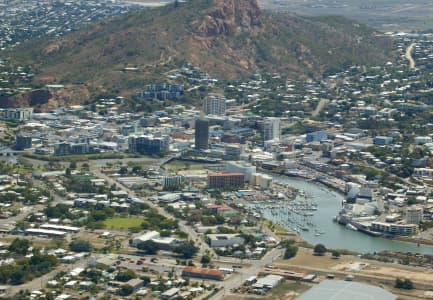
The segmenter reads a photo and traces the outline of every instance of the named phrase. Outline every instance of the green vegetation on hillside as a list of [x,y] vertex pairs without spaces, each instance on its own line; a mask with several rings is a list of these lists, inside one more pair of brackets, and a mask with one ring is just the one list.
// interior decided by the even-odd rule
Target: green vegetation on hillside
[[[389,53],[392,45],[391,40],[377,35],[373,30],[340,17],[300,17],[282,13],[260,12],[255,1],[236,1],[231,3],[208,0],[193,0],[176,5],[168,5],[162,8],[134,12],[89,26],[79,31],[53,41],[42,40],[25,43],[11,53],[12,59],[26,65],[33,65],[39,75],[36,80],[49,76],[59,83],[87,82],[86,88],[92,93],[101,87],[108,93],[130,93],[136,90],[142,89],[143,85],[160,80],[162,75],[171,68],[190,62],[211,74],[225,78],[233,78],[253,73],[259,70],[280,72],[295,77],[319,77],[325,72],[332,72],[352,64],[375,64],[390,60]],[[138,72],[125,72],[124,67],[138,67]]]

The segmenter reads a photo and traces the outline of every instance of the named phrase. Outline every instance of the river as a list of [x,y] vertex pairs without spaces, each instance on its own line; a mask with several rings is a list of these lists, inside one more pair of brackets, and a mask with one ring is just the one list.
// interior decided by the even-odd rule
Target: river
[[297,178],[274,176],[275,180],[285,183],[297,189],[305,191],[307,195],[311,196],[318,205],[318,209],[312,217],[312,221],[320,231],[325,233],[317,236],[314,231],[300,231],[302,238],[312,244],[322,243],[328,248],[352,250],[361,253],[371,253],[375,251],[381,251],[385,250],[429,254],[433,254],[433,246],[423,245],[417,246],[417,244],[369,236],[360,232],[354,231],[347,228],[334,222],[333,219],[338,213],[341,208],[341,203],[344,198],[339,194],[329,189],[322,185]]

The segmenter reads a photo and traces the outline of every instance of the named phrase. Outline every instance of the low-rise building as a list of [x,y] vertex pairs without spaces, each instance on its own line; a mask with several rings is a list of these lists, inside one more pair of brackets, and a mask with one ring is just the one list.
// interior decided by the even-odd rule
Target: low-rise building
[[413,175],[416,177],[424,177],[433,178],[433,169],[431,168],[415,168],[414,171]]
[[160,238],[160,233],[156,231],[149,231],[149,232],[134,238],[132,241],[132,246],[136,247],[141,243],[151,240]]
[[217,280],[219,281],[223,280],[223,272],[222,272],[218,270],[201,268],[185,267],[182,272],[182,276],[198,278],[203,279]]
[[392,137],[382,136],[378,136],[373,139],[374,146],[375,145],[380,145],[378,146],[384,145],[388,145],[392,143],[393,139]]
[[244,244],[245,240],[237,234],[208,234],[207,237],[209,243],[211,247],[225,247]]
[[371,231],[382,232],[387,234],[396,235],[411,235],[416,234],[418,230],[418,226],[415,224],[398,224],[394,223],[376,222],[372,222],[371,227]]

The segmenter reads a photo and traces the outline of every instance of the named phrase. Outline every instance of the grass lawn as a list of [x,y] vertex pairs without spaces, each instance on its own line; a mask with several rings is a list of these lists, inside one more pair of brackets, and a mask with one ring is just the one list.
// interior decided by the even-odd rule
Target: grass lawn
[[279,260],[274,263],[286,265],[284,264],[291,265],[304,266],[316,268],[327,269],[331,269],[337,265],[341,263],[347,262],[347,258],[343,257],[339,259],[334,259],[328,254],[325,256],[315,256],[312,254],[312,250],[308,250],[306,249],[300,248],[297,254],[294,258],[287,260]]
[[173,161],[164,165],[163,166],[164,169],[169,171],[176,172],[184,170],[201,170],[204,168],[203,164],[191,162],[187,162],[175,160],[176,161]]
[[104,223],[107,228],[118,229],[128,229],[136,227],[140,227],[143,221],[143,219],[139,218],[122,218],[118,217],[120,218],[111,218],[104,221]]

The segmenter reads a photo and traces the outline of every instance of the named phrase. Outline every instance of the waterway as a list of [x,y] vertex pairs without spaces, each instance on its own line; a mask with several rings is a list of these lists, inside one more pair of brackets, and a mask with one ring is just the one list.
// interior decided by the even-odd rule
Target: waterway
[[[433,254],[433,246],[423,245],[417,246],[417,244],[369,236],[363,233],[347,229],[346,227],[333,222],[333,218],[337,215],[341,208],[341,204],[344,199],[342,195],[323,186],[323,185],[296,178],[281,176],[274,176],[275,180],[282,182],[305,192],[307,196],[312,198],[314,202],[318,204],[318,210],[314,212],[313,216],[309,217],[311,222],[315,225],[316,230],[302,231],[299,232],[302,238],[312,244],[323,243],[327,248],[340,249],[346,249],[362,253],[371,253],[385,250],[429,254]],[[272,215],[265,216],[272,220]],[[322,234],[316,234],[319,230]]]

